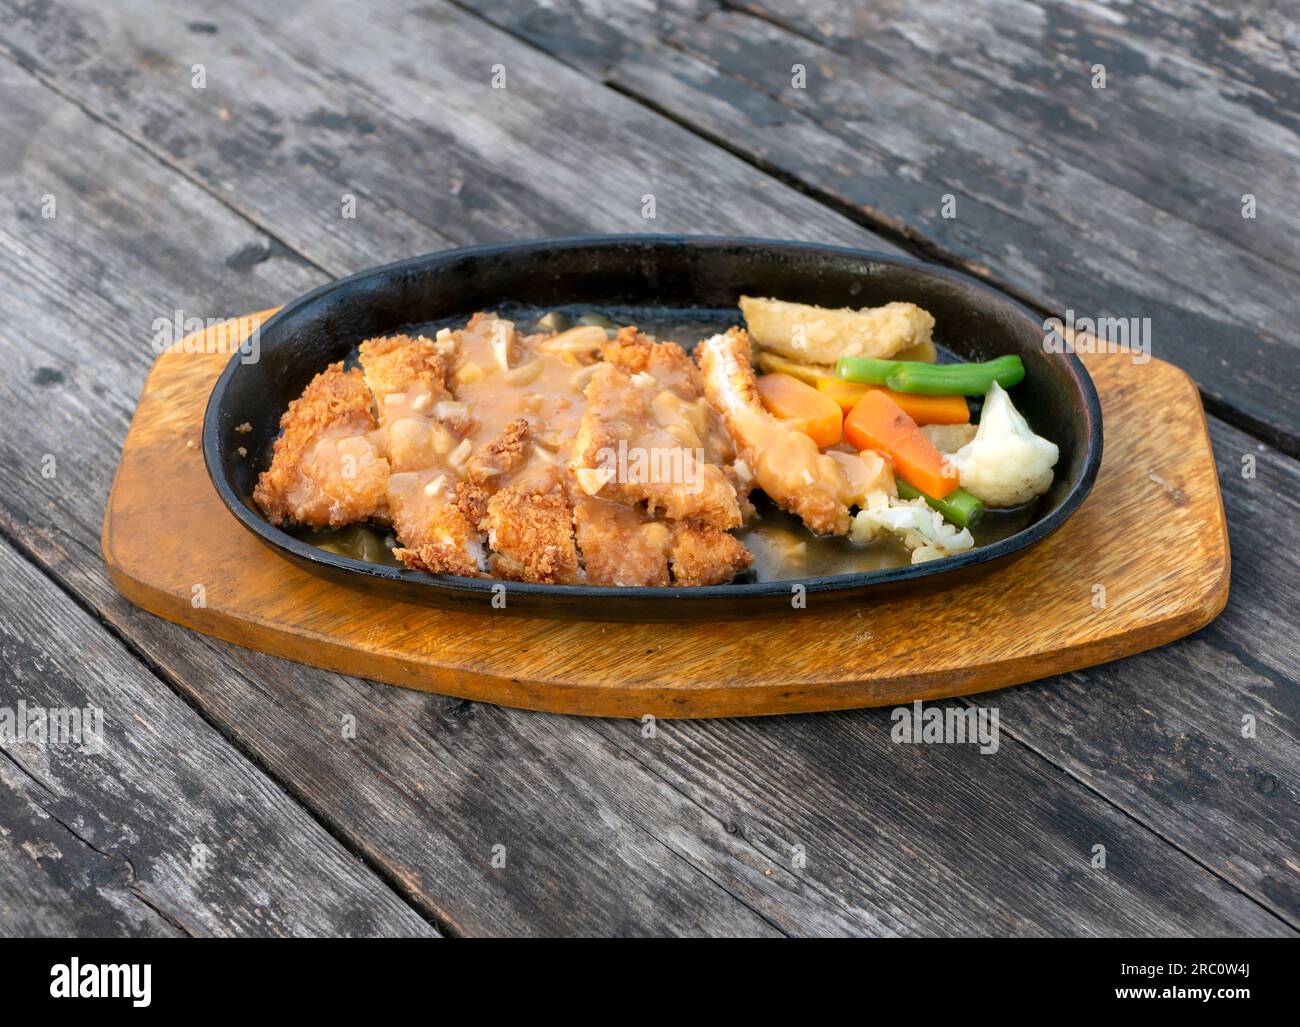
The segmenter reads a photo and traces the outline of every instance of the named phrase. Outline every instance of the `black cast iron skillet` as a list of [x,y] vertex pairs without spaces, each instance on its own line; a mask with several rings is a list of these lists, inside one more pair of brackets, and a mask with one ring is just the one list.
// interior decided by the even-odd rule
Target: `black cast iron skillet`
[[[1092,382],[1076,355],[1045,352],[1041,320],[1004,295],[964,275],[920,262],[845,248],[757,239],[654,235],[630,235],[517,242],[435,253],[364,272],[323,287],[291,303],[261,327],[259,360],[246,363],[236,354],[218,380],[206,410],[203,438],[206,465],[217,493],[241,524],[282,557],[335,583],[401,600],[481,612],[499,609],[500,581],[437,575],[367,563],[319,549],[267,523],[250,498],[258,475],[269,463],[281,413],[325,365],[347,357],[363,339],[433,322],[462,323],[475,311],[506,306],[617,311],[619,321],[713,320],[719,329],[740,320],[735,301],[743,293],[835,307],[879,305],[894,300],[912,301],[934,314],[940,347],[961,359],[982,360],[1017,352],[1026,364],[1027,378],[1013,390],[1014,401],[1037,432],[1060,445],[1053,489],[1040,500],[1040,519],[1012,536],[958,555],[913,566],[798,580],[701,587],[605,587],[506,583],[504,613],[597,620],[736,619],[793,612],[792,598],[801,591],[808,609],[836,602],[872,600],[907,589],[940,590],[1013,559],[1060,527],[1090,493],[1102,455],[1101,411]],[[247,422],[252,432],[233,430]]]

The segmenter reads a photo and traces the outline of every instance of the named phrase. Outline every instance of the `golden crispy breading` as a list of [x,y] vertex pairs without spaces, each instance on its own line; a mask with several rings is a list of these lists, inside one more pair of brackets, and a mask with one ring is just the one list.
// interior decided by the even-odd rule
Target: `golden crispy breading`
[[668,554],[671,532],[665,523],[647,520],[640,512],[628,507],[579,495],[575,505],[575,533],[588,585],[664,586],[669,583]]
[[687,399],[700,395],[699,372],[690,358],[678,344],[669,341],[657,342],[632,325],[618,330],[616,338],[600,349],[603,360],[619,368],[630,375],[643,372],[651,374],[662,384],[672,388]]
[[493,487],[504,481],[504,477],[523,463],[527,456],[530,434],[529,422],[522,417],[508,423],[502,431],[492,438],[480,452],[470,459],[466,468],[466,477],[475,484]]
[[845,534],[848,530],[851,487],[845,473],[833,458],[821,452],[810,437],[773,417],[761,404],[751,363],[751,350],[748,336],[743,330],[734,328],[701,342],[694,351],[701,370],[704,392],[711,406],[721,415],[754,484],[779,505],[801,517],[815,533]]
[[[393,554],[409,566],[431,572],[473,576],[481,571],[485,562],[482,533],[478,527],[483,503],[461,482],[445,456],[448,449],[439,445],[439,433],[446,437],[447,419],[437,416],[450,395],[447,391],[448,367],[457,341],[453,338],[441,344],[422,337],[399,335],[366,340],[359,348],[361,364],[379,410],[379,422],[387,437],[387,450],[392,470],[385,499],[390,519],[400,545]],[[451,414],[466,420],[465,433],[473,426],[467,413]]]
[[665,428],[653,410],[661,390],[657,384],[639,381],[612,364],[604,364],[593,375],[586,389],[587,407],[577,433],[570,468],[578,487],[588,495],[632,505],[645,502],[651,514],[660,512],[672,520],[696,518],[722,529],[739,526],[742,522],[736,491],[719,465],[709,462],[696,427],[684,419]]
[[395,547],[391,554],[409,568],[430,573],[441,573],[467,577],[480,576],[479,568],[474,560],[463,547],[454,542],[426,541],[414,546]]
[[458,482],[456,486],[456,504],[457,508],[470,524],[481,530],[486,531],[487,506],[490,495],[482,488],[475,484],[468,482]]
[[393,555],[413,569],[464,576],[479,576],[484,558],[480,522],[486,517],[487,495],[479,488],[469,483],[458,482],[453,497],[436,503],[418,502],[394,502],[394,530],[404,545],[393,550]]
[[359,359],[378,408],[380,422],[384,422],[384,401],[389,394],[410,390],[414,387],[436,396],[445,392],[448,373],[448,358],[435,342],[422,336],[415,339],[405,334],[368,339],[359,346]]
[[[346,371],[338,363],[319,376],[286,414],[273,465],[260,480],[256,496],[274,523],[287,518],[331,525],[386,518],[400,541],[393,555],[409,568],[434,573],[497,577],[527,582],[632,586],[699,585],[728,581],[752,561],[742,544],[726,532],[753,509],[746,498],[753,474],[731,466],[737,447],[702,393],[703,374],[681,348],[626,327],[611,342],[593,325],[558,336],[519,338],[510,322],[480,313],[463,330],[432,339],[402,335],[368,339],[360,346],[361,370]],[[356,478],[339,468],[361,455],[369,494],[361,503]],[[519,370],[507,389],[491,377]],[[584,365],[598,349],[602,358],[596,366]]]
[[692,521],[674,523],[672,530],[671,562],[674,584],[685,586],[720,584],[728,582],[752,563],[753,556],[739,540],[726,532]]
[[337,527],[368,518],[382,510],[390,465],[365,435],[377,426],[371,411],[371,395],[359,370],[344,371],[341,361],[330,366],[310,382],[299,399],[292,401],[280,420],[282,434],[275,442],[271,466],[260,475],[253,497],[273,525],[289,521],[317,527]]
[[488,501],[486,523],[494,555],[492,569],[497,576],[529,582],[550,583],[572,583],[582,580],[573,535],[573,509],[565,490],[558,483],[543,491],[512,485],[500,490]]

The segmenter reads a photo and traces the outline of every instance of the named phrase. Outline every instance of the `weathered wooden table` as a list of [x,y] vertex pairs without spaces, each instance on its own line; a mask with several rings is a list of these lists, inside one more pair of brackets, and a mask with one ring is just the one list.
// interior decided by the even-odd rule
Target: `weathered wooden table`
[[[0,4],[0,337],[2,345],[0,707],[102,707],[103,751],[6,738],[0,745],[0,931],[10,934],[419,934],[560,933],[929,934],[1294,934],[1300,925],[1300,556],[1300,359],[1295,330],[1300,283],[1300,61],[1293,6],[1271,0],[1148,0],[885,4],[760,0],[742,7],[694,0],[378,0],[300,4],[2,0]],[[1001,710],[1001,748],[893,744],[889,710],[755,720],[660,723],[652,739],[636,721],[589,721],[475,705],[313,671],[189,633],[132,608],[108,586],[98,547],[101,513],[160,318],[224,315],[272,306],[340,274],[423,251],[514,237],[650,230],[772,235],[916,253],[985,277],[1045,313],[1151,318],[1154,353],[1192,372],[1208,406],[1234,552],[1232,599],[1215,624],[1180,643],[1108,666],[980,698]]]

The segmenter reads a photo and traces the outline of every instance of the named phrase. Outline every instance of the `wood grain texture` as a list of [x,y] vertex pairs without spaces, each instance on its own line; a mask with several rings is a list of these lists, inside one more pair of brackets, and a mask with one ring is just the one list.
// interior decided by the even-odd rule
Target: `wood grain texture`
[[6,543],[0,541],[0,571],[7,585],[0,597],[0,704],[13,714],[28,710],[100,710],[102,730],[99,740],[30,737],[0,738],[0,935],[433,935],[437,932],[105,631]]
[[[866,222],[900,234],[923,251],[991,280],[1042,309],[1093,317],[1150,317],[1155,353],[1190,372],[1214,408],[1294,453],[1300,452],[1300,414],[1286,383],[1300,379],[1300,358],[1285,297],[1300,288],[1300,230],[1291,171],[1300,155],[1294,112],[1300,104],[1300,64],[1277,18],[1268,23],[1275,36],[1244,28],[1236,40],[1211,17],[1165,44],[1151,37],[1169,16],[1141,3],[1106,9],[1068,2],[945,2],[917,5],[843,4],[830,0],[716,6],[711,0],[560,0],[556,3],[464,0],[487,18]],[[1225,56],[1253,38],[1253,57],[1214,68],[1198,59],[1207,50]],[[1093,63],[1110,68],[1107,89],[1091,87]],[[1242,217],[1243,195],[1256,197],[1257,217]],[[794,86],[796,65],[807,81]]]
[[[895,251],[891,243],[640,106],[441,0],[415,6],[388,1],[368,8],[346,3],[271,12],[257,1],[224,3],[219,15],[193,2],[190,15],[220,30],[195,33],[170,0],[133,0],[111,14],[93,0],[71,0],[55,9],[4,1],[11,19],[0,42],[12,59],[130,137],[335,276],[447,246],[598,231],[725,232],[805,238]],[[190,88],[190,67],[199,61],[208,69],[206,89]],[[342,197],[356,198],[356,218],[342,217]],[[496,66],[505,68],[506,89],[490,86]],[[647,193],[655,196],[654,218],[642,215]],[[357,38],[367,39],[364,62],[357,60]]]
[[[150,611],[197,630],[299,662],[450,695],[545,711],[600,716],[696,717],[774,714],[880,705],[968,694],[1100,663],[1170,641],[1206,624],[1227,602],[1230,564],[1222,506],[1203,415],[1194,386],[1181,371],[1157,361],[1139,365],[1124,354],[1086,357],[1102,399],[1108,444],[1094,493],[1066,526],[1015,564],[955,589],[839,611],[821,610],[815,595],[785,617],[756,626],[742,618],[728,623],[600,624],[514,618],[494,612],[486,601],[482,616],[435,610],[357,593],[293,568],[240,528],[211,489],[197,441],[211,385],[238,343],[264,316],[257,315],[222,325],[160,357],[146,381],[107,506],[102,539],[109,575],[122,594]],[[1152,558],[1140,559],[1127,540],[1142,537]],[[200,584],[206,596],[201,607],[192,598]]]
[[[148,321],[178,305],[198,314],[286,300],[335,272],[411,252],[392,216],[339,227],[330,198],[299,216],[294,201],[311,180],[280,161],[285,188],[253,212],[242,199],[258,190],[251,160],[223,155],[221,120],[187,107],[149,131],[195,139],[193,169],[132,127],[133,106],[154,110],[159,102],[133,92],[100,124],[21,76],[5,78],[0,133],[18,144],[0,149],[0,238],[14,259],[0,263],[1,337],[11,362],[0,397],[17,430],[0,437],[0,528],[267,771],[427,914],[459,933],[1126,934],[1282,933],[1298,922],[1300,644],[1294,618],[1300,558],[1283,540],[1300,515],[1300,465],[1211,418],[1234,549],[1232,602],[1206,630],[1154,652],[980,699],[1003,707],[1003,748],[986,758],[960,747],[892,745],[888,710],[740,720],[674,721],[646,740],[638,723],[542,716],[369,684],[226,645],[140,612],[112,590],[99,555],[99,529],[115,462],[149,362]],[[407,52],[428,55],[429,40],[416,34],[399,45],[357,48],[296,82],[304,103],[341,115],[340,95],[381,95]],[[90,24],[100,47],[96,79],[157,83],[160,94],[188,95],[142,51],[188,19],[226,25],[226,12],[192,6],[163,21],[139,19],[130,38],[112,25]],[[383,142],[367,149],[364,121],[329,129],[322,157],[356,186],[389,164],[406,179],[410,206],[443,180],[421,178],[435,154],[386,162]],[[745,166],[691,145],[692,162],[674,187],[714,198],[709,230],[746,232],[752,186],[727,179]],[[407,80],[407,111],[466,135],[460,113],[444,113],[437,82],[420,73]],[[509,206],[481,206],[451,206],[448,223],[485,240],[511,231]],[[48,18],[49,31],[34,50],[44,61],[87,50],[77,18]],[[615,230],[619,196],[598,166],[581,183],[592,191],[590,229]],[[227,80],[231,114],[254,113],[279,65]],[[560,70],[570,131],[580,140],[587,109],[607,117],[587,86]],[[554,113],[533,126],[537,153],[556,144]],[[1122,854],[1103,874],[1087,865],[1091,844]],[[40,196],[57,192],[60,219],[39,220]],[[342,713],[358,717],[357,739],[337,744]],[[1260,717],[1259,739],[1240,737],[1242,712]],[[59,478],[41,477],[41,453],[58,455]],[[490,867],[492,844],[509,850],[507,869]],[[1243,478],[1242,457],[1258,458],[1258,478]],[[803,870],[791,864],[795,844],[809,854]],[[275,240],[312,238],[295,252]],[[498,35],[478,53],[503,53]]]

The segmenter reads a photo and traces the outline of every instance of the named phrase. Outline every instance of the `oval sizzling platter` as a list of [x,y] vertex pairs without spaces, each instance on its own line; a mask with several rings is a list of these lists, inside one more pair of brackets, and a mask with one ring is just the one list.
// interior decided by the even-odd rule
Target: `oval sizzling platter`
[[[202,444],[208,473],[222,501],[243,526],[285,559],[339,584],[406,601],[484,612],[505,583],[509,597],[503,613],[603,620],[737,619],[788,612],[801,589],[820,600],[865,601],[905,590],[946,588],[1019,556],[1062,525],[1090,492],[1102,455],[1101,412],[1095,388],[1074,354],[1045,352],[1042,320],[1006,296],[967,276],[926,263],[853,249],[759,239],[637,235],[526,241],[434,253],[367,271],[324,286],[284,307],[261,328],[256,362],[234,356],[214,387],[205,415]],[[258,475],[268,464],[282,413],[317,372],[352,353],[361,340],[418,326],[461,326],[476,310],[541,311],[558,308],[604,313],[620,323],[710,325],[714,331],[742,322],[735,302],[742,293],[829,307],[865,307],[903,299],[931,312],[941,358],[980,361],[1011,353],[1020,354],[1028,373],[1015,390],[1015,404],[1038,433],[1057,443],[1061,452],[1051,490],[1038,500],[1037,518],[1020,531],[966,552],[921,564],[826,576],[691,587],[628,587],[538,584],[438,575],[337,556],[266,522],[251,498]]]

